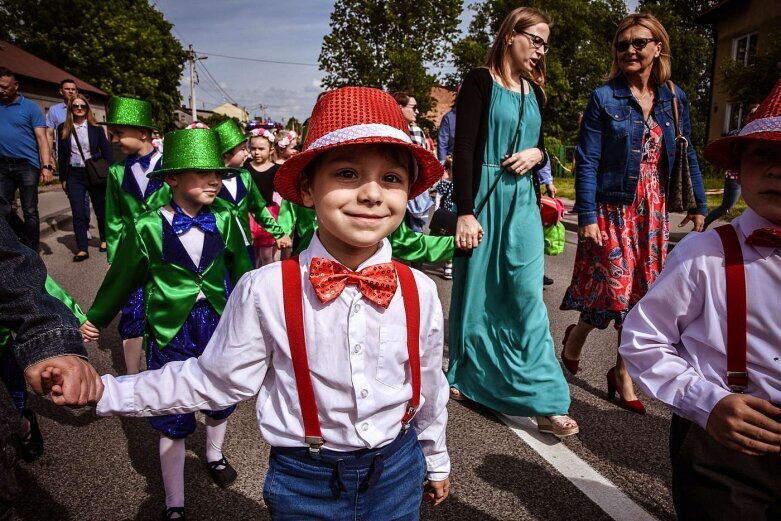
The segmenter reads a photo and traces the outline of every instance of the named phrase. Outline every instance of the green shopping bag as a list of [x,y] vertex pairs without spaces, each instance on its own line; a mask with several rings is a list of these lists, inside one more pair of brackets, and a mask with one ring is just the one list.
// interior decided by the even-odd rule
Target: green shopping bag
[[545,255],[554,256],[563,253],[565,246],[566,231],[562,221],[554,225],[544,228],[544,251]]

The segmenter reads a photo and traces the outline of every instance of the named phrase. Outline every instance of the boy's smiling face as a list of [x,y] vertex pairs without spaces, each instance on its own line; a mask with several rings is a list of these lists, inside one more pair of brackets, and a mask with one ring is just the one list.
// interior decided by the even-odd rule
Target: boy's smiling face
[[222,176],[216,172],[212,171],[186,171],[167,175],[165,179],[172,189],[174,201],[184,209],[193,208],[212,204],[218,193],[221,187],[222,180]]
[[234,167],[241,167],[246,159],[248,152],[245,143],[241,143],[226,153],[224,155],[224,160],[225,166]]
[[311,178],[302,182],[302,198],[306,206],[315,207],[318,223],[318,235],[325,248],[338,260],[350,269],[354,269],[376,252],[380,242],[397,228],[404,218],[411,182],[409,153],[392,145],[368,145],[350,145],[326,152],[316,160]]
[[151,135],[151,131],[145,129],[134,127],[117,125],[115,126],[111,125],[110,130],[113,141],[119,144],[123,153],[130,155],[137,154],[144,150],[145,146],[149,146],[149,142]]
[[741,186],[742,195],[748,206],[752,208],[755,212],[776,225],[781,227],[781,142],[775,141],[750,141],[742,147],[739,182]]

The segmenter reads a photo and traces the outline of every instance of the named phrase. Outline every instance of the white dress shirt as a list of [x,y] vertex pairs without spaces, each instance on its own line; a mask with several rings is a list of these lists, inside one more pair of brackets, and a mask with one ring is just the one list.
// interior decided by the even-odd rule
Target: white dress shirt
[[[188,230],[177,237],[188,254],[196,267],[200,264],[205,238],[204,232],[197,226],[193,225]],[[159,210],[168,223],[173,226],[173,221],[174,213],[165,207],[161,207]],[[201,289],[196,299],[197,301],[207,298]]]
[[149,167],[146,169],[142,168],[141,164],[137,162],[132,165],[131,171],[140,189],[141,194],[145,194],[149,181],[147,174],[153,171],[157,163],[161,160],[162,156],[163,155],[156,151],[150,159]]
[[236,177],[230,177],[232,178],[223,179],[222,182],[226,189],[234,200],[236,199],[237,189],[237,182]]
[[[620,353],[632,377],[645,392],[669,405],[674,412],[706,428],[710,413],[718,401],[730,394],[726,379],[727,364],[726,355],[727,323],[726,300],[726,281],[722,243],[716,231],[711,230],[701,234],[692,233],[677,245],[668,257],[661,275],[642,299],[628,314],[624,323]],[[781,323],[778,304],[781,297],[781,258],[778,249],[746,245],[745,240],[756,228],[777,227],[748,208],[745,213],[734,221],[744,258],[747,290],[747,360],[748,386],[745,392],[775,404],[781,403]]]
[[[261,435],[270,445],[278,447],[305,447],[303,422],[285,324],[281,264],[274,263],[244,275],[232,293],[219,324],[201,358],[168,363],[162,369],[125,377],[102,376],[106,388],[96,410],[101,415],[117,414],[143,416],[189,412],[202,409],[219,410],[259,393],[256,410]],[[309,247],[300,256],[303,296],[304,325],[309,365],[326,449],[341,451],[384,447],[397,436],[412,390],[408,359],[405,310],[399,287],[387,310],[363,297],[356,285],[348,285],[337,299],[325,304],[319,301],[307,276],[312,257],[332,258],[315,235]],[[420,298],[420,321],[421,403],[415,419],[419,439],[426,458],[429,480],[444,480],[450,473],[450,462],[445,439],[449,387],[442,371],[443,337],[443,314],[434,282],[421,273],[413,270]],[[391,245],[385,238],[376,254],[358,268],[391,261]]]
[[[85,167],[85,159],[91,159],[91,152],[89,144],[88,127],[86,119],[80,124],[74,124],[72,128],[71,139],[70,138],[71,144],[70,165],[74,167]],[[83,153],[84,159],[80,153],[76,140],[77,135]]]

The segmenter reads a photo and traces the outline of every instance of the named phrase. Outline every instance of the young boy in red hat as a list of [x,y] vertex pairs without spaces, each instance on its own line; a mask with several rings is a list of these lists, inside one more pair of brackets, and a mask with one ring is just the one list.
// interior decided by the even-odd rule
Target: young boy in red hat
[[257,415],[261,434],[272,447],[263,497],[273,518],[300,519],[320,518],[417,519],[422,498],[437,505],[448,496],[450,463],[445,441],[449,389],[442,370],[443,317],[434,282],[424,275],[392,260],[388,236],[403,221],[407,200],[420,194],[442,176],[442,168],[434,155],[411,142],[403,116],[393,98],[380,90],[347,86],[322,96],[314,108],[304,151],[288,159],[276,175],[275,188],[288,201],[315,208],[320,227],[308,248],[300,256],[250,272],[236,286],[210,343],[198,359],[168,363],[165,368],[119,379],[104,375],[106,388],[97,408],[98,414],[148,415],[182,413],[207,408],[217,410],[258,394]]
[[660,278],[626,318],[620,352],[632,377],[645,392],[666,403],[674,411],[670,441],[673,476],[673,499],[679,519],[781,519],[781,365],[778,358],[781,341],[778,299],[781,285],[781,100],[781,80],[739,134],[714,141],[705,148],[705,158],[719,168],[737,171],[747,210],[729,225],[686,237],[670,254]]

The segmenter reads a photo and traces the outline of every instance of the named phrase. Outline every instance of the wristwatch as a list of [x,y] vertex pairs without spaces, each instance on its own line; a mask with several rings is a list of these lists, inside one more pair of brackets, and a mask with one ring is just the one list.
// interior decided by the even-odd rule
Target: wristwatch
[[44,169],[46,169],[53,172],[54,170],[54,166],[50,164],[46,164],[41,167]]

